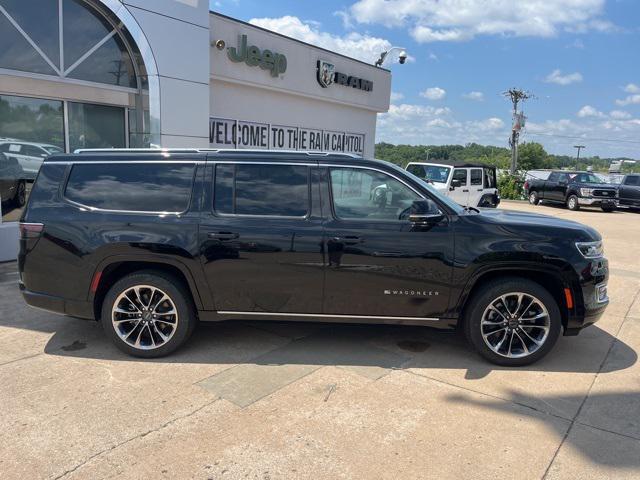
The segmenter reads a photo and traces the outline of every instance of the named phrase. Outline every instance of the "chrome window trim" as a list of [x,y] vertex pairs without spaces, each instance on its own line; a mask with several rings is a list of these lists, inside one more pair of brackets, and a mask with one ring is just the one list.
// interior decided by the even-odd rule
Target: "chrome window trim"
[[129,161],[123,160],[106,160],[84,161],[80,160],[76,161],[70,160],[63,160],[47,159],[45,163],[48,164],[69,165],[100,164],[165,164],[169,163],[178,164],[187,164],[202,165],[207,162],[203,160],[146,160]]
[[354,315],[334,314],[293,313],[267,312],[228,311],[217,311],[216,314],[227,315],[244,315],[267,316],[303,317],[334,318],[368,319],[385,320],[407,320],[440,321],[440,318],[428,317],[393,316]]

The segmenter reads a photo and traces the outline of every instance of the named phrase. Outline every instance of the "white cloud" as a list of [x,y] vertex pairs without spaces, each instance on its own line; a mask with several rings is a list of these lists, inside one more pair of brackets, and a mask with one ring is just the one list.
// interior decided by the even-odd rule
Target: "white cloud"
[[392,91],[390,97],[391,102],[396,102],[403,99],[405,95],[399,92]]
[[637,85],[632,83],[629,83],[622,89],[626,92],[632,94],[636,94],[640,93],[640,86]]
[[581,82],[583,79],[582,75],[578,72],[563,75],[560,69],[556,69],[545,78],[545,82],[549,83],[553,83],[564,86],[569,85],[573,83]]
[[522,2],[507,0],[358,0],[349,10],[353,20],[366,24],[381,24],[388,27],[406,27],[417,42],[423,42],[468,40],[481,35],[551,37],[564,30],[581,31],[610,31],[617,28],[603,17],[605,0],[529,0]]
[[484,95],[482,92],[476,91],[471,91],[471,92],[464,94],[463,93],[463,97],[470,100],[479,101],[483,101],[484,99]]
[[430,52],[428,56],[429,59],[434,61],[438,61],[439,59],[437,55],[435,53],[431,52]]
[[593,107],[589,105],[585,105],[577,112],[577,116],[580,118],[595,117],[599,117],[601,118],[606,116],[605,114],[599,111]]
[[630,95],[623,99],[619,99],[615,100],[615,103],[620,106],[625,106],[635,104],[640,104],[640,94],[632,94],[634,95]]
[[348,11],[343,10],[339,10],[334,12],[333,15],[338,17],[342,19],[343,27],[346,29],[353,29],[354,27],[351,17],[351,16]]
[[609,114],[611,118],[616,119],[622,120],[629,119],[631,118],[631,114],[625,111],[619,110],[612,110]]
[[431,87],[419,93],[421,94],[419,95],[430,100],[439,100],[443,99],[446,95],[446,91],[439,87]]
[[284,16],[277,18],[254,18],[249,21],[250,23],[311,44],[349,56],[372,64],[382,52],[390,49],[392,45],[388,40],[378,37],[352,32],[342,36],[334,35],[320,30],[315,22],[305,22],[294,16]]

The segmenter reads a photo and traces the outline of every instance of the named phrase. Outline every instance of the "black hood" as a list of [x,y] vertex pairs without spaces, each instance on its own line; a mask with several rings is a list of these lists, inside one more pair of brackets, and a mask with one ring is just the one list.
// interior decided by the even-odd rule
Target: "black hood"
[[577,241],[592,241],[601,240],[601,235],[594,229],[586,225],[570,220],[563,219],[551,216],[520,211],[514,211],[486,208],[488,209],[481,209],[480,213],[476,215],[480,221],[485,221],[497,225],[507,226],[515,228],[519,230],[528,230],[532,233],[540,233],[545,230],[556,230],[559,235],[561,232],[563,237],[572,236]]

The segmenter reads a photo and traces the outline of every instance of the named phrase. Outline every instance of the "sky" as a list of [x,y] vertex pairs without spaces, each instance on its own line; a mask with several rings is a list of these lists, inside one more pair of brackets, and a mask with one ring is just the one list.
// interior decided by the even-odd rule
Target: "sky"
[[381,52],[393,46],[404,47],[410,57],[403,66],[394,58],[387,66],[392,72],[391,109],[378,117],[376,140],[397,144],[464,144],[472,142],[507,147],[511,125],[511,103],[500,94],[513,86],[536,95],[522,105],[527,121],[520,141],[540,141],[549,153],[574,155],[577,143],[587,146],[581,155],[640,159],[640,0],[430,0],[212,0],[209,7],[213,10],[373,64]]

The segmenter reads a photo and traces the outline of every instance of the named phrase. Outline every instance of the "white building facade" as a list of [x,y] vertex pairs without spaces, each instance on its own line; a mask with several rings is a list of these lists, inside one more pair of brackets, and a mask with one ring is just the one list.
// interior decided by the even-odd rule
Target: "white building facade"
[[377,113],[389,110],[391,72],[210,11],[207,0],[43,0],[0,0],[0,130],[0,194],[2,198],[2,222],[0,226],[0,261],[15,258],[17,247],[17,222],[42,158],[52,152],[71,152],[78,148],[178,147],[244,148],[339,151],[373,156]]

